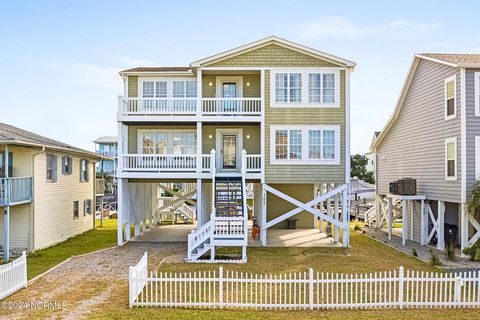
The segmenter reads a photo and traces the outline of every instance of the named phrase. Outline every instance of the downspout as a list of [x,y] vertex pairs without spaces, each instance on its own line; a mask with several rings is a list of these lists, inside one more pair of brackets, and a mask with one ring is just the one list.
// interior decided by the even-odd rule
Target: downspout
[[32,245],[31,246],[30,250],[33,251],[35,247],[34,227],[35,215],[34,217],[35,212],[34,208],[35,202],[35,170],[35,156],[44,152],[45,152],[45,146],[43,146],[41,151],[35,152],[32,153],[32,202],[30,205],[30,216],[31,218],[29,219],[30,225],[29,227],[31,240],[30,238],[29,245]]

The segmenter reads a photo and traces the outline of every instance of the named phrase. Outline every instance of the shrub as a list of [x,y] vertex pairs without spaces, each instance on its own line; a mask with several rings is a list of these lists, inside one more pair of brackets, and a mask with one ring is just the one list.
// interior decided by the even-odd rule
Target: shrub
[[449,241],[446,245],[446,253],[449,260],[454,261],[456,260],[455,249],[454,244],[450,242]]
[[477,260],[475,261],[480,261],[480,241],[479,239],[476,243],[470,246],[465,248],[463,251],[464,254],[469,256],[471,261]]
[[430,250],[431,258],[430,257],[430,262],[432,266],[437,266],[441,265],[441,262],[437,254],[434,250]]
[[358,223],[357,222],[354,226],[354,230],[357,231],[362,230],[361,225]]
[[415,247],[414,249],[413,247],[412,251],[412,255],[416,257],[418,256],[418,253]]

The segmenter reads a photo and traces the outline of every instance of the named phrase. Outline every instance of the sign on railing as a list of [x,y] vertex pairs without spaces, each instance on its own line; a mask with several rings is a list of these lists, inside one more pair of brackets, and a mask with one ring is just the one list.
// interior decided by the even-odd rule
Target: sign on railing
[[396,308],[425,307],[480,307],[480,272],[465,272],[461,274],[406,271],[402,267],[398,270],[365,274],[346,274],[315,272],[311,269],[306,272],[301,272],[278,274],[256,274],[240,272],[224,271],[221,266],[218,271],[179,273],[148,272],[142,276],[130,276],[131,299],[130,306],[139,306],[213,308],[297,309]]
[[9,263],[0,266],[0,300],[27,286],[27,264],[26,253],[27,252],[23,251],[21,256],[15,260]]

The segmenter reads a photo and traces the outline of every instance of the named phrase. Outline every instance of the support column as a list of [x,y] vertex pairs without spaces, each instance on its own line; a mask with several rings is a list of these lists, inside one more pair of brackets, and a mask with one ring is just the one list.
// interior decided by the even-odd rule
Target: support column
[[261,222],[260,229],[261,227],[260,237],[260,241],[262,246],[266,246],[267,242],[267,236],[266,234],[267,230],[265,226],[266,226],[267,220],[267,193],[264,187],[264,184],[262,184],[262,207],[260,220]]
[[[198,121],[196,125],[196,141],[197,159],[196,164],[197,168],[196,172],[201,174],[202,170],[202,166],[203,164],[202,153],[203,153],[202,148],[202,122]],[[197,194],[197,199],[198,197],[198,192]]]
[[[10,208],[9,206],[5,206],[4,209],[4,225],[3,236],[4,261],[7,263],[10,257],[10,246],[9,242],[10,238],[9,231],[10,231],[9,226],[9,216],[10,216],[9,212]],[[7,164],[7,170],[5,171],[8,171],[8,166]]]
[[469,224],[469,215],[468,208],[466,203],[462,203],[460,206],[460,243],[462,255],[463,255],[463,250],[468,246]]
[[445,207],[445,203],[442,201],[438,201],[437,220],[437,249],[440,250],[444,250],[445,248],[444,233],[444,223]]
[[350,234],[350,218],[348,204],[349,190],[347,189],[342,192],[342,221],[344,226],[344,230],[342,232],[342,245],[343,247],[347,247],[349,246]]
[[426,245],[426,241],[428,234],[427,235],[428,232],[427,219],[425,207],[425,201],[423,200],[421,200],[421,211],[420,209],[421,215],[420,214],[421,220],[421,222],[420,220],[421,226],[421,237],[420,242],[422,246],[425,246]]
[[132,212],[131,193],[131,185],[124,179],[123,178],[124,182],[124,211],[125,233],[125,240],[128,241],[131,239],[131,228]]
[[[325,230],[324,229],[324,222],[323,217],[320,217],[319,222],[319,230],[322,234]],[[323,193],[323,183],[321,183],[319,189],[319,195],[320,197]],[[322,212],[323,214],[323,207],[324,203],[322,200],[319,204],[321,214]]]
[[124,205],[123,182],[124,178],[117,178],[117,245],[119,246],[123,245],[123,225]]
[[407,228],[408,224],[407,209],[407,200],[402,200],[402,245],[405,246],[407,237]]
[[197,192],[196,199],[197,197],[196,209],[197,223],[197,227],[202,226],[205,222],[204,223],[203,212],[203,198],[202,185],[202,181],[201,179],[197,179]]
[[375,226],[376,224],[377,228],[381,220],[382,214],[382,209],[381,196],[377,194],[376,196],[375,203],[375,209],[376,219]]
[[414,208],[415,202],[416,201],[412,200],[408,203],[410,203],[410,222],[409,226],[410,234],[410,240],[413,241],[414,233]]
[[387,215],[388,233],[388,240],[391,240],[392,238],[392,227],[393,223],[392,204],[392,198],[390,197],[387,198],[388,202],[388,210]]

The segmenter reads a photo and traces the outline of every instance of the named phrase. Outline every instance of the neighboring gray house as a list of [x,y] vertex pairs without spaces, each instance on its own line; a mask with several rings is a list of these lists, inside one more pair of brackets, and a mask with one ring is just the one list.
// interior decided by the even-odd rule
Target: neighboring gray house
[[[435,242],[438,249],[444,249],[445,226],[459,230],[455,241],[462,249],[480,239],[479,213],[470,214],[467,210],[467,204],[473,187],[480,179],[480,54],[418,54],[415,55],[393,114],[383,130],[372,146],[372,151],[376,154],[377,228],[388,224],[390,236],[392,231],[390,222],[396,217],[403,217],[403,240],[409,239],[425,245]],[[405,177],[417,179],[417,195],[408,197],[389,195],[389,182]]]
[[[369,172],[373,172],[375,178],[375,174],[376,160],[375,153],[370,150],[369,152],[365,153],[365,156],[368,161],[366,167],[366,171]],[[380,134],[380,131],[375,131],[373,136],[372,139],[370,146],[372,146]]]

